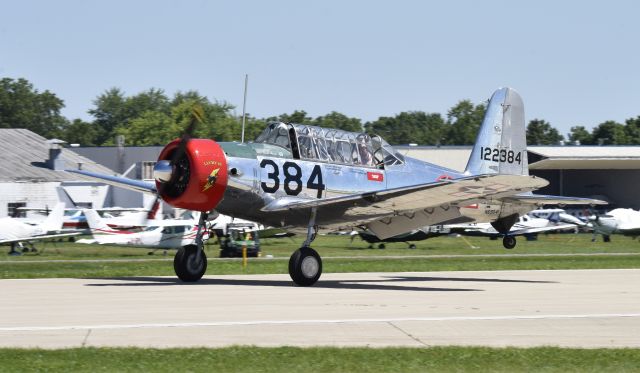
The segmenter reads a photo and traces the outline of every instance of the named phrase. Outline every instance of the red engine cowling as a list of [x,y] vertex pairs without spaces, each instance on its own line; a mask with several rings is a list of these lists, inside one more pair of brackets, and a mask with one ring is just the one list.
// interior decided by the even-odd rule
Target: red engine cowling
[[180,143],[180,139],[176,139],[167,145],[162,151],[158,160],[171,160],[173,167],[171,180],[165,183],[156,179],[156,186],[162,199],[174,207],[197,211],[208,211],[214,209],[222,199],[227,185],[227,161],[223,150],[215,141],[208,139],[192,139],[187,142],[183,154],[178,155],[178,159],[174,159]]

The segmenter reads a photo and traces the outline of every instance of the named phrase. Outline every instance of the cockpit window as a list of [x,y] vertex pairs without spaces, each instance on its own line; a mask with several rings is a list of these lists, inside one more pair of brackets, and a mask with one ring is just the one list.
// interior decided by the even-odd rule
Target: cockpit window
[[288,129],[287,125],[283,123],[271,123],[253,142],[260,143],[266,143],[280,146],[290,150],[291,146]]
[[386,141],[379,136],[375,135],[372,138],[374,157],[375,164],[379,167],[399,165],[405,162],[404,156],[391,147]]
[[256,138],[255,143],[265,143],[278,145],[290,150],[294,158],[301,159],[362,166],[383,168],[404,163],[404,157],[393,149],[388,143],[378,136],[370,136],[365,133],[350,132],[337,129],[328,129],[320,127],[298,124],[272,123]]

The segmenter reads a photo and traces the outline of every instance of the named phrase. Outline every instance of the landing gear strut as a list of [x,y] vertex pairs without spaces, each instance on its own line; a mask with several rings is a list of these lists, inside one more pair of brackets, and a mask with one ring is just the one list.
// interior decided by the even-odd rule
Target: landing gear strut
[[194,282],[200,280],[206,271],[207,265],[207,259],[203,249],[204,245],[202,237],[206,229],[204,229],[208,213],[202,212],[200,216],[198,227],[195,240],[195,245],[188,245],[180,248],[174,258],[174,270],[179,279],[185,282]]
[[15,249],[20,245],[16,242],[12,242],[14,243],[11,243],[11,247],[9,252],[8,255],[13,256],[19,256],[23,254]]
[[317,232],[317,227],[315,224],[317,209],[312,207],[311,215],[308,227],[307,237],[301,248],[295,251],[290,258],[289,265],[289,273],[294,283],[300,286],[311,286],[317,282],[321,275],[322,271],[322,263],[320,255],[316,251],[310,247],[311,242],[315,239]]

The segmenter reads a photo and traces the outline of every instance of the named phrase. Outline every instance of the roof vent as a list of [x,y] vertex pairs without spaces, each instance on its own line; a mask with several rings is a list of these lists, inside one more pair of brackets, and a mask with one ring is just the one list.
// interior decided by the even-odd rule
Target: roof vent
[[57,139],[46,140],[49,145],[49,157],[46,162],[47,167],[53,170],[60,171],[65,169],[65,163],[62,158],[62,154],[63,144],[66,144],[66,142],[62,140]]

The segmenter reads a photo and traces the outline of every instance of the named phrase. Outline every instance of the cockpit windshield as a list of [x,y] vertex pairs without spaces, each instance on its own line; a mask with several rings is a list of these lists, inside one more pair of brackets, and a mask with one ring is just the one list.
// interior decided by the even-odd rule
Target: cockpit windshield
[[365,133],[343,131],[338,129],[332,129],[300,124],[272,123],[256,138],[255,143],[265,143],[282,146],[292,151],[293,157],[299,159],[320,161],[343,164],[382,168],[393,165],[405,163],[403,156],[397,152],[385,141],[377,135],[371,136]]
[[289,129],[287,125],[283,123],[279,122],[269,124],[263,131],[253,142],[260,143],[264,143],[276,145],[283,147],[290,150],[291,146],[289,135]]

